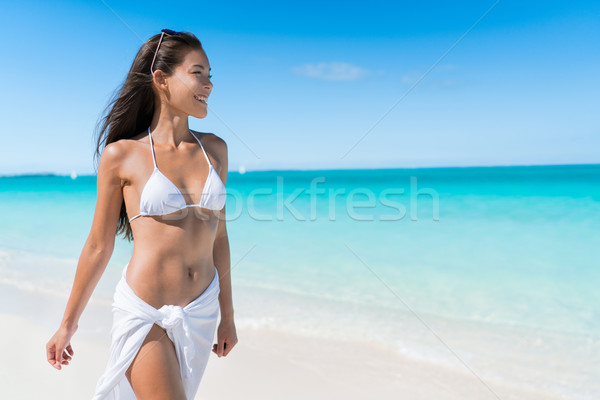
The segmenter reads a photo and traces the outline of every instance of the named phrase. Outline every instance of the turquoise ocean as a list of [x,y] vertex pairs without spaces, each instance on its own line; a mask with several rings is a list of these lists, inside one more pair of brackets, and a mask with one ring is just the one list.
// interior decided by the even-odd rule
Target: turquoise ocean
[[[467,372],[471,369],[488,382],[501,381],[574,399],[600,398],[600,165],[574,165],[566,166],[535,166],[299,171],[268,171],[230,172],[228,176],[227,224],[230,241],[234,305],[237,327],[263,329],[370,345],[405,357]],[[0,176],[0,282],[6,293],[37,293],[66,305],[79,256],[90,229],[96,200],[96,176],[45,175]],[[90,302],[100,307],[108,306],[121,271],[131,256],[133,245],[119,237],[112,258]],[[103,318],[99,331],[109,332]],[[96,329],[90,324],[83,329]]]

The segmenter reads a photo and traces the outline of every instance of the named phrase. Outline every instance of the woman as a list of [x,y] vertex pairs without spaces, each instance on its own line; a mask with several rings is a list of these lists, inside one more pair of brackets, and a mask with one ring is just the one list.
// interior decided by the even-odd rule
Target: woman
[[199,41],[193,34],[163,29],[162,34],[151,37],[139,50],[123,85],[111,103],[112,107],[101,125],[96,154],[104,143],[98,167],[97,182],[98,196],[91,231],[79,259],[73,286],[60,327],[47,344],[47,357],[50,364],[59,370],[73,358],[73,350],[70,341],[78,326],[78,321],[112,254],[116,234],[124,233],[134,244],[132,257],[124,269],[114,295],[110,358],[105,372],[98,382],[94,399],[193,399],[209,357],[220,307],[221,319],[212,351],[220,357],[228,354],[237,342],[232,303],[229,245],[225,222],[225,187],[228,163],[226,143],[214,134],[193,132],[188,127],[188,115],[203,119],[208,114],[206,101],[212,89],[209,61]]

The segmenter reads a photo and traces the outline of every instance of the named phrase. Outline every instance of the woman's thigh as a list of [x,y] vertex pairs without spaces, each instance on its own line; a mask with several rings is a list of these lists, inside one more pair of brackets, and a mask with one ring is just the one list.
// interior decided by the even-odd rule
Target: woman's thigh
[[140,349],[126,372],[126,376],[130,383],[136,396],[140,400],[166,399],[179,400],[186,400],[182,379],[174,345],[164,330],[154,323]]

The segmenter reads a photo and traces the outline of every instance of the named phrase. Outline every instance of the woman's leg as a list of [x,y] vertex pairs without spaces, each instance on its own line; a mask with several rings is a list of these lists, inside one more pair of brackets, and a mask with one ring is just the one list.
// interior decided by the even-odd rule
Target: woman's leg
[[154,323],[140,349],[126,372],[126,376],[130,383],[138,400],[166,399],[175,400],[187,400],[181,376],[179,364],[176,355],[175,347],[163,328]]

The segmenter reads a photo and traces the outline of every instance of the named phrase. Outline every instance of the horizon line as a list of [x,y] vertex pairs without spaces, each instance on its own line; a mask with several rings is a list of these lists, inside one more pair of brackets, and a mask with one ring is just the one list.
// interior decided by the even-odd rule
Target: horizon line
[[[571,164],[514,164],[492,165],[472,165],[422,166],[382,167],[362,168],[325,168],[281,169],[245,169],[241,172],[241,168],[228,170],[228,173],[237,173],[241,175],[252,172],[285,172],[308,171],[348,171],[371,170],[391,170],[440,169],[478,168],[500,168],[523,167],[557,167],[596,166],[600,167],[600,163],[575,163]],[[42,171],[36,172],[10,173],[0,173],[0,177],[36,176],[95,176],[98,174],[92,173],[88,173],[80,174],[75,172],[67,173]]]

